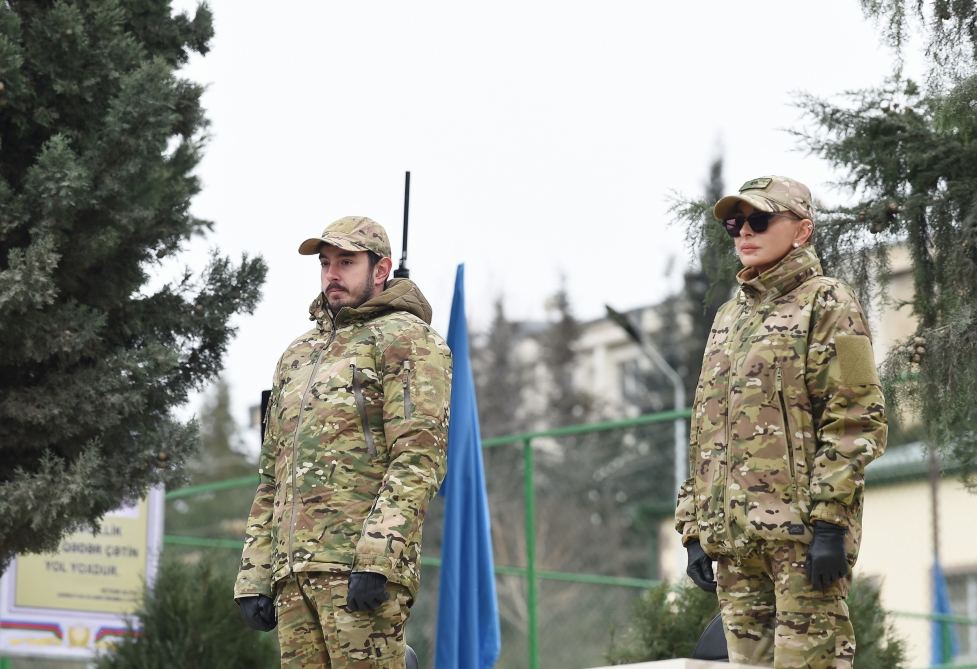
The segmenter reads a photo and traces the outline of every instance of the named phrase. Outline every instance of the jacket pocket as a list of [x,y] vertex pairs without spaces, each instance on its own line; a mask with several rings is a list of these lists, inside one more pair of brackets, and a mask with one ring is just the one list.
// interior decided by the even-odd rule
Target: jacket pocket
[[797,492],[797,479],[793,438],[788,408],[783,383],[783,372],[779,363],[776,367],[776,390],[782,416],[784,428],[788,471],[790,482],[790,488],[789,493],[791,498],[796,504]]
[[410,360],[405,360],[403,365],[402,378],[404,398],[404,414],[406,420],[410,420],[413,413],[413,406],[411,394],[411,375],[412,369]]
[[366,444],[368,455],[372,458],[377,457],[377,450],[373,434],[370,427],[369,416],[367,411],[366,400],[364,396],[361,373],[357,368],[356,363],[352,362],[350,365],[352,380],[352,387],[355,403],[361,422],[363,436]]

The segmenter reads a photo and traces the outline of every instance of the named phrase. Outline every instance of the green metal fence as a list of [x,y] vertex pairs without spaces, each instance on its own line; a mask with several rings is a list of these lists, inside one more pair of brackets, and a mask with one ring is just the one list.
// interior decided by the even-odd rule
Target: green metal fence
[[[539,568],[537,553],[537,514],[536,447],[539,441],[610,432],[686,420],[690,414],[689,410],[656,413],[625,420],[601,422],[507,436],[485,440],[482,447],[489,449],[519,446],[522,451],[522,476],[524,555],[524,565],[495,565],[496,575],[522,578],[526,582],[528,615],[526,659],[529,669],[539,669],[540,657],[539,628],[539,587],[544,582],[571,583],[620,588],[646,589],[659,583],[655,580],[635,577],[543,569]],[[166,494],[168,502],[221,491],[254,486],[257,478],[249,476],[173,490]],[[240,550],[241,540],[167,534],[164,538],[164,545],[217,549]],[[977,620],[958,616],[942,616],[933,614],[891,611],[892,616],[940,621],[948,627],[955,624],[975,625]],[[437,570],[440,566],[440,559],[426,556],[421,562],[425,568]],[[977,665],[951,665],[958,669],[977,669]]]

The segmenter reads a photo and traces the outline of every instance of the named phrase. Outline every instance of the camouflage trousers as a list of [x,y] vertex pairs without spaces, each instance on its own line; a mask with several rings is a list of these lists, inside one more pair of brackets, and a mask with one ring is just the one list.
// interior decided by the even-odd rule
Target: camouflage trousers
[[806,544],[794,542],[763,544],[752,556],[739,558],[722,557],[717,560],[718,593],[729,653],[729,661],[785,669],[851,669],[855,652],[855,640],[846,601],[851,575],[834,583],[823,592],[810,586],[805,570]]
[[289,669],[405,669],[405,642],[404,631],[413,599],[403,585],[387,583],[388,600],[372,612],[346,610],[348,574],[310,572],[295,574],[276,583],[275,603],[278,622],[278,635],[281,652],[281,668]]

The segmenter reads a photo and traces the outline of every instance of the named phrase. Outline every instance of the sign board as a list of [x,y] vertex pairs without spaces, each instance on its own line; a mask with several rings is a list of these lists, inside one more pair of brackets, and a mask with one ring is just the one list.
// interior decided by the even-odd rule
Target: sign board
[[164,502],[163,488],[154,488],[146,498],[131,506],[118,509],[104,516],[98,535],[84,530],[66,536],[55,553],[18,555],[0,579],[0,654],[87,659],[129,632],[125,621],[138,608],[145,585],[153,581],[161,548]]

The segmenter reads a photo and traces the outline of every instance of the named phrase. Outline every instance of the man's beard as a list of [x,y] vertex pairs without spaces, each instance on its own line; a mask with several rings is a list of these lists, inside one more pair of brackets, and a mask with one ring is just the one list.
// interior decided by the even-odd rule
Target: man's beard
[[333,296],[328,295],[329,285],[323,293],[330,309],[334,314],[344,307],[357,308],[373,297],[377,291],[369,275],[360,290],[355,292],[351,290],[345,293],[339,293]]

